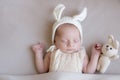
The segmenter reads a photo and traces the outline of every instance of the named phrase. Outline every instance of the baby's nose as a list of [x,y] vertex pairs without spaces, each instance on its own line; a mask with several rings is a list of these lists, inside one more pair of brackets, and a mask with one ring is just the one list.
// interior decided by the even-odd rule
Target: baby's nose
[[68,41],[68,47],[70,47],[74,45],[73,41]]

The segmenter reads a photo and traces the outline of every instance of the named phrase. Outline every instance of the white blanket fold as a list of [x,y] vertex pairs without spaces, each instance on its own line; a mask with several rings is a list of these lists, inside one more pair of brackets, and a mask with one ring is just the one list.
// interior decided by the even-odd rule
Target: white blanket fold
[[43,74],[31,75],[20,75],[22,76],[18,75],[20,76],[14,75],[0,75],[0,80],[120,80],[120,74],[87,74],[75,73],[61,72],[50,72],[48,73]]

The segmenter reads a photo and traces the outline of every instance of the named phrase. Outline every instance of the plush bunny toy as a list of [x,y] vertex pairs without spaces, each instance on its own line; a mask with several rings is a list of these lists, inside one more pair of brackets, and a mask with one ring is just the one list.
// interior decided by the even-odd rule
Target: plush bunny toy
[[117,40],[116,41],[112,35],[109,35],[108,38],[108,42],[102,46],[102,53],[99,60],[97,68],[97,71],[101,72],[99,73],[104,73],[108,67],[112,59],[113,60],[120,58],[119,57],[118,52],[119,46],[119,42]]

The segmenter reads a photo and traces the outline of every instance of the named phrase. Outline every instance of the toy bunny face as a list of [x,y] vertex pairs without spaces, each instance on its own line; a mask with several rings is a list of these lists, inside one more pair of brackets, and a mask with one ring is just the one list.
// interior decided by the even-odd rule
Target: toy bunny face
[[113,39],[115,38],[111,35],[108,36],[108,40],[107,44],[104,44],[102,48],[102,53],[107,56],[111,57],[115,55],[117,55],[119,46],[119,42],[117,40]]
[[111,57],[117,54],[118,50],[119,49],[115,49],[112,45],[108,44],[104,44],[106,45],[103,45],[102,50],[103,54],[109,57]]

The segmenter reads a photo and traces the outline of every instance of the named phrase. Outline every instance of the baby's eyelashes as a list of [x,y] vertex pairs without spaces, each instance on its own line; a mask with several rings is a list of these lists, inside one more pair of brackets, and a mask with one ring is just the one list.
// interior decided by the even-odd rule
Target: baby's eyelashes
[[67,43],[67,40],[61,40],[62,43]]
[[74,42],[75,43],[79,42],[79,40],[75,39]]
[[66,43],[70,42],[74,43],[78,43],[80,41],[77,39],[73,40],[61,40],[62,43]]

